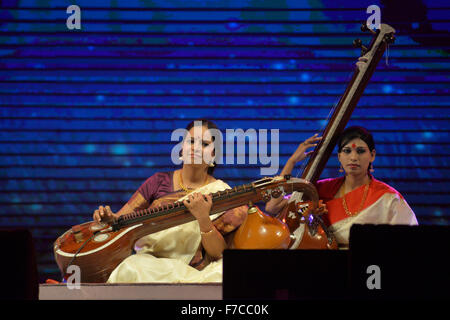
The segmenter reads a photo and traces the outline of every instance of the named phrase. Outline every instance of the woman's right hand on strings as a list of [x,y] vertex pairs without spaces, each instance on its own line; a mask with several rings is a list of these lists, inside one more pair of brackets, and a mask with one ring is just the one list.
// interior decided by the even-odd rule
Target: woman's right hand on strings
[[296,163],[303,160],[304,159],[314,151],[315,150],[312,150],[307,152],[306,153],[307,149],[317,146],[318,142],[322,139],[322,137],[318,137],[318,134],[315,134],[315,135],[307,139],[299,145],[297,149],[292,155],[289,160],[293,162],[294,163]]
[[313,150],[309,151],[306,151],[309,149],[317,146],[318,142],[322,139],[322,137],[318,137],[318,134],[315,134],[315,135],[307,139],[299,145],[297,149],[291,156],[286,163],[280,175],[281,176],[289,175],[291,174],[293,169],[298,162],[303,160],[313,152]]
[[99,208],[98,209],[94,211],[93,217],[94,221],[98,222],[102,222],[111,223],[118,218],[118,215],[112,212],[110,207],[108,206],[102,207],[104,206],[99,206]]

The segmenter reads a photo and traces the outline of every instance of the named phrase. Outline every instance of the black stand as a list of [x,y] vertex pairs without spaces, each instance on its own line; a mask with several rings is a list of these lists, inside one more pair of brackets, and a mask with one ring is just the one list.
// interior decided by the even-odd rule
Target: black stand
[[0,243],[2,243],[1,256],[2,254],[2,260],[0,264],[0,273],[2,277],[1,281],[0,300],[37,300],[39,293],[38,275],[36,262],[35,251],[32,236],[28,230],[22,229],[0,229]]
[[228,250],[224,251],[223,270],[223,298],[227,300],[265,299],[270,300],[342,300],[346,299],[369,300],[448,299],[450,288],[450,264],[447,259],[450,251],[450,226],[354,225],[350,232],[350,250]]

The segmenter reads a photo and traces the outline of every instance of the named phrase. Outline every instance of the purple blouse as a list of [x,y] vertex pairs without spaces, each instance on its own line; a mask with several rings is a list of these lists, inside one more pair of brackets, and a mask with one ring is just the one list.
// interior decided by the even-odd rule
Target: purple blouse
[[150,204],[156,199],[160,198],[168,194],[174,192],[173,187],[173,172],[157,172],[150,177],[139,187],[138,192],[144,197],[146,201]]

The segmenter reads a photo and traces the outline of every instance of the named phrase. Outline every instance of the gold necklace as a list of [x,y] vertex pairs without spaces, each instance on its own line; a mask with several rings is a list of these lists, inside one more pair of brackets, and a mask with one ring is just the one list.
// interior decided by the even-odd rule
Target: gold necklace
[[370,181],[367,183],[366,183],[362,200],[358,211],[353,213],[349,211],[346,203],[345,196],[345,184],[342,192],[344,193],[342,196],[342,202],[345,213],[349,216],[355,216],[359,214],[363,208],[368,192]]
[[181,188],[187,193],[189,193],[189,189],[194,190],[195,190],[202,187],[207,184],[208,179],[208,175],[206,175],[206,178],[204,182],[200,187],[194,188],[189,188],[184,186],[183,182],[182,173],[180,169],[179,173],[179,177],[180,179],[179,183]]

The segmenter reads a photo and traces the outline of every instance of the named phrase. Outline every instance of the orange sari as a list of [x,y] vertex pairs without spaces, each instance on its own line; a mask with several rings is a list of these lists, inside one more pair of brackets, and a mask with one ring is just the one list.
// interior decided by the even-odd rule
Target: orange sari
[[[339,244],[348,244],[348,239],[351,226],[356,223],[361,224],[396,224],[417,225],[418,223],[415,215],[413,211],[409,206],[402,195],[398,191],[386,184],[372,177],[368,190],[367,195],[360,212],[353,216],[348,215],[344,207],[342,197],[334,198],[344,181],[344,177],[327,179],[316,182],[320,200],[321,198],[327,206],[328,214],[324,215],[324,221],[329,225]],[[348,211],[355,213],[361,208],[362,199],[363,200],[365,185],[358,188],[344,195]]]

